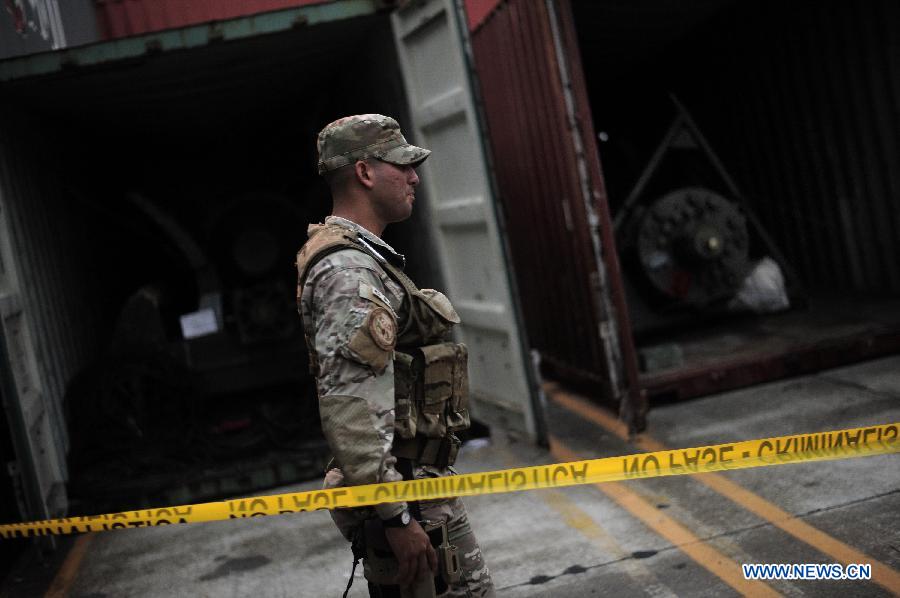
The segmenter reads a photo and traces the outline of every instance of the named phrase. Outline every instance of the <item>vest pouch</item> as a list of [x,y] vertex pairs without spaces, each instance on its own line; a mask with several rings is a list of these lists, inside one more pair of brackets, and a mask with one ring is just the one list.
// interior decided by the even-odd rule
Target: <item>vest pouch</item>
[[467,351],[464,345],[448,342],[419,348],[425,359],[423,397],[419,417],[419,433],[432,438],[442,438],[450,432],[463,429],[469,426],[467,407],[468,400],[467,361]]
[[[410,315],[414,318],[419,337],[425,345],[442,341],[452,328],[452,327],[460,322],[460,318],[450,302],[444,294],[432,289],[423,289],[412,292],[411,309]],[[405,339],[401,338],[398,342],[402,344]]]
[[422,374],[424,367],[422,357],[414,358],[414,356],[395,349],[394,357],[395,411],[394,431],[397,436],[404,439],[412,439],[416,436],[417,430],[418,411],[416,397],[421,391],[416,392],[422,381]]

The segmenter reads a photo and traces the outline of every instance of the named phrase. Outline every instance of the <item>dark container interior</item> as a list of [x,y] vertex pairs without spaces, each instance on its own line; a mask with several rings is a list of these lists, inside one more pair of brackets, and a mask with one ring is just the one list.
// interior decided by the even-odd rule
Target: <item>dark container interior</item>
[[[19,117],[5,129],[22,162],[8,174],[21,251],[37,242],[43,255],[31,268],[64,260],[73,277],[38,281],[44,297],[69,297],[58,317],[94,340],[77,349],[79,366],[67,377],[64,404],[69,439],[70,513],[190,503],[320,476],[328,451],[319,429],[317,406],[296,306],[294,254],[306,239],[307,224],[321,221],[331,208],[327,188],[316,172],[315,136],[323,125],[344,114],[379,111],[407,122],[405,97],[388,16],[383,13],[225,42],[213,40],[203,47],[165,52],[149,43],[145,56],[6,82],[3,97]],[[409,234],[427,218],[421,208],[410,221],[390,227],[384,238],[408,258],[410,275],[423,285],[440,288],[427,236]],[[221,310],[221,331],[190,340],[183,340],[179,317],[204,307]]]
[[900,79],[896,66],[900,11],[894,2],[807,2],[706,2],[678,3],[573,2],[573,11],[613,219],[627,221],[626,201],[678,111],[674,98],[685,108],[740,194],[723,181],[713,160],[697,151],[677,150],[652,174],[645,192],[648,203],[679,187],[703,186],[725,196],[758,219],[759,228],[750,227],[750,261],[768,254],[781,263],[792,305],[787,312],[767,315],[730,315],[712,304],[682,307],[662,300],[646,285],[629,250],[627,226],[618,227],[617,240],[627,286],[632,324],[642,365],[642,385],[652,397],[684,397],[846,363],[900,348],[900,269],[895,258],[900,252],[900,216],[896,208],[900,144]]
[[[628,363],[616,363],[612,340],[622,327],[635,340],[639,390],[652,400],[687,398],[826,368],[900,350],[900,212],[896,208],[900,178],[900,80],[898,60],[900,9],[892,2],[688,2],[607,0],[536,3],[512,0],[500,3],[471,34],[496,174],[531,347],[541,355],[544,375],[574,383],[589,383],[601,398],[619,402]],[[790,308],[763,313],[729,307],[732,298],[758,262],[767,256],[778,264]],[[602,213],[606,208],[615,225],[616,261],[603,254],[606,278],[597,268],[597,244],[588,231],[602,232]],[[613,260],[620,266],[628,319],[600,290],[615,288]],[[684,266],[662,280],[651,267],[673,257]],[[592,144],[598,149],[602,181],[591,171]],[[722,247],[738,256],[725,267],[706,268],[724,257]],[[674,191],[678,197],[669,204],[661,201]],[[669,253],[653,253],[654,241]],[[592,120],[594,130],[578,133]]]

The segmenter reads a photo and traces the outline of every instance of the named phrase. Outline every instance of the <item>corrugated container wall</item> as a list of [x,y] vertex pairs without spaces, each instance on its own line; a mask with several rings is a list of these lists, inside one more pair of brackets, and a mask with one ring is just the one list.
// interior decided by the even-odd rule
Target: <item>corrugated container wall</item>
[[493,166],[506,219],[507,233],[515,266],[528,335],[533,349],[538,349],[545,365],[562,374],[572,374],[608,384],[609,380],[603,372],[603,348],[601,342],[601,324],[611,318],[601,303],[596,259],[592,251],[584,189],[561,83],[557,56],[545,2],[506,2],[499,6],[471,36],[493,156]]
[[182,0],[96,0],[99,25],[103,39],[113,39],[155,31],[177,28],[206,22],[215,21],[299,6],[323,3],[323,0],[194,0],[189,2]]
[[[718,26],[719,38],[704,36],[696,51],[701,54],[705,48],[722,48],[716,60],[722,67],[703,74],[683,97],[735,176],[767,227],[807,285],[815,289],[885,293],[900,293],[900,43],[900,5],[890,0],[870,2],[782,3],[747,3]],[[763,42],[758,31],[766,30]]]
[[27,386],[35,393],[34,406],[23,404],[23,410],[40,409],[52,434],[56,455],[48,455],[49,463],[57,462],[61,473],[65,477],[65,451],[68,446],[64,400],[67,382],[96,355],[98,343],[98,302],[88,295],[91,263],[86,254],[90,245],[85,231],[87,218],[61,176],[65,159],[51,134],[18,110],[8,105],[3,107],[0,123],[0,200],[8,236],[4,241],[11,255],[5,256],[0,296],[14,299],[17,322],[24,323],[23,329],[6,332],[28,338],[6,339],[12,350],[11,362],[14,370],[24,361],[34,360],[31,370],[34,380]]

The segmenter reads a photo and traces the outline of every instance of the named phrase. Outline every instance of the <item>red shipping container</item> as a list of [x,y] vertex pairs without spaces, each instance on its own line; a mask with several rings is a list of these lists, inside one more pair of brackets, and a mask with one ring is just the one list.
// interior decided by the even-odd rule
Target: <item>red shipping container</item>
[[102,39],[116,39],[150,32],[183,27],[206,22],[229,19],[265,12],[327,2],[329,0],[96,0],[98,24]]

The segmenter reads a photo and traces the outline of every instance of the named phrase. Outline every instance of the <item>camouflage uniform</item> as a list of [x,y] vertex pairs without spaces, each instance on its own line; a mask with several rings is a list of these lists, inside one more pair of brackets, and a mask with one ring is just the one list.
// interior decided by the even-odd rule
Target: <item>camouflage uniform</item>
[[[298,297],[300,312],[312,351],[323,431],[340,469],[333,469],[326,474],[325,487],[367,484],[402,480],[392,453],[395,428],[394,354],[391,333],[373,327],[373,317],[387,318],[387,326],[403,328],[409,317],[410,301],[404,288],[387,273],[385,263],[401,270],[406,260],[376,235],[347,219],[330,216],[324,224],[353,230],[366,251],[348,248],[329,253],[310,266]],[[419,163],[431,152],[406,144],[395,121],[378,115],[367,115],[339,120],[325,128],[319,138],[319,151],[323,158],[323,143],[340,146],[319,163],[320,174],[369,156],[401,164]],[[449,541],[457,546],[463,577],[445,596],[494,596],[491,577],[469,523],[464,506],[458,498],[419,502],[423,520],[448,522]],[[389,503],[367,508],[332,511],[332,516],[346,538],[351,539],[355,529],[364,518],[390,519],[405,510],[406,503]],[[360,150],[354,150],[361,138],[371,142],[371,126],[347,142],[347,126],[354,127],[360,117],[384,124],[376,139],[379,143],[369,143]],[[453,469],[419,464],[413,471],[415,478],[454,475]],[[329,139],[328,132],[344,125],[344,132]],[[312,234],[320,224],[310,226]],[[375,147],[377,153],[365,153]]]

